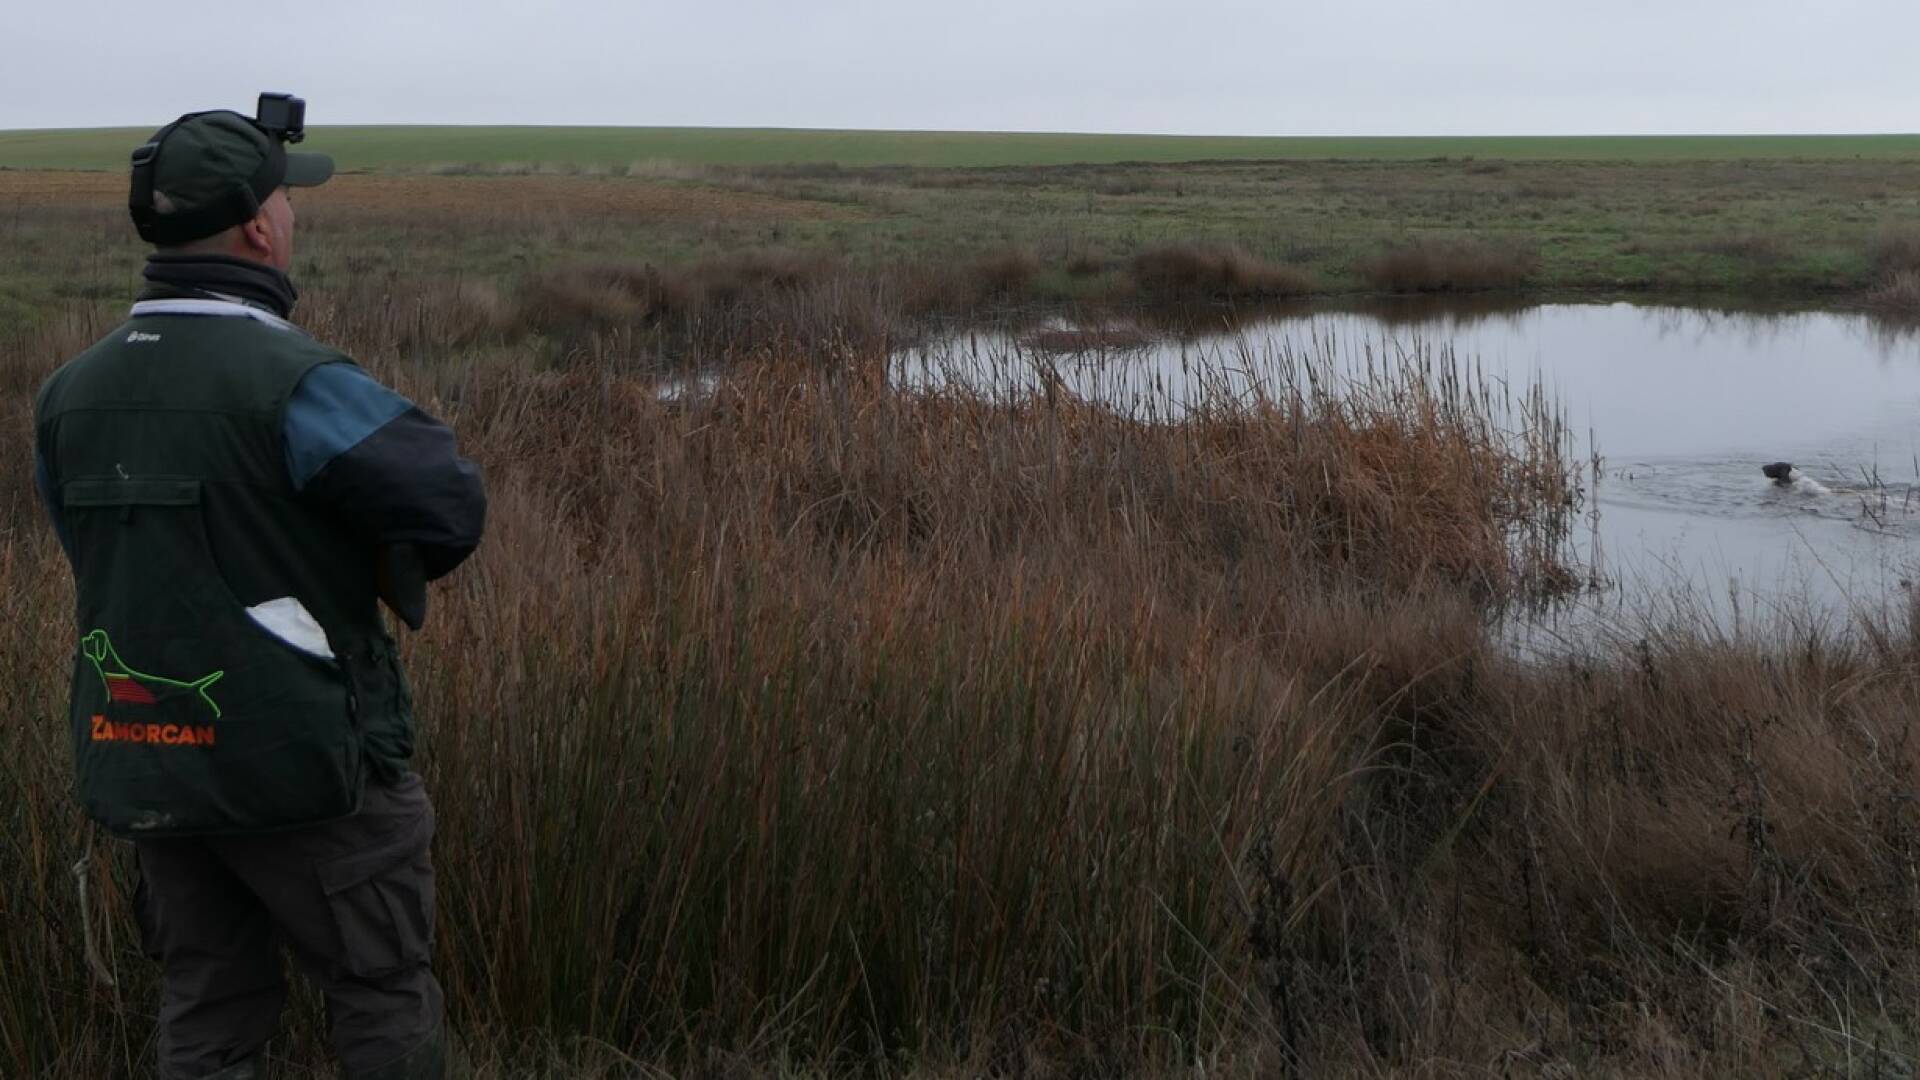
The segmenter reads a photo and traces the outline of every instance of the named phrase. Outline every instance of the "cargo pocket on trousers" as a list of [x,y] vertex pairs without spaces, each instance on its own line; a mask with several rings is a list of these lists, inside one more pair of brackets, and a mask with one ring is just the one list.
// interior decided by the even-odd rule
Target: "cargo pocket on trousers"
[[429,960],[434,922],[434,884],[429,852],[432,830],[432,815],[423,815],[373,850],[360,852],[319,866],[319,875],[336,928],[341,951],[334,961],[341,970],[359,979],[376,979],[420,966]]

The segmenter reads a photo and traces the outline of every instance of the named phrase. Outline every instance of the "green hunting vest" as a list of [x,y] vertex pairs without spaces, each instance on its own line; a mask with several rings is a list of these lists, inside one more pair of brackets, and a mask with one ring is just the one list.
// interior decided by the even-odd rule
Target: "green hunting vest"
[[[136,316],[55,373],[43,387],[36,408],[38,444],[57,487],[76,582],[78,630],[69,707],[79,796],[87,814],[117,835],[136,837],[259,832],[340,818],[356,811],[366,772],[397,776],[414,748],[410,697],[395,648],[378,617],[374,550],[299,498],[290,475],[282,436],[286,403],[308,370],[346,359],[270,315],[143,314]],[[325,631],[326,645],[308,652],[254,618],[249,607],[295,599]]]

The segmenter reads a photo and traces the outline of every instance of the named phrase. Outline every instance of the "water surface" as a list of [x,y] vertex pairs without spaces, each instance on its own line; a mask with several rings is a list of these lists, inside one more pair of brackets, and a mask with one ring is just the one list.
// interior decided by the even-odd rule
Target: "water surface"
[[[1025,380],[1025,392],[1043,392],[1047,384],[1145,416],[1171,417],[1209,393],[1256,393],[1265,356],[1336,353],[1353,366],[1375,358],[1452,351],[1462,364],[1516,395],[1537,381],[1564,406],[1580,460],[1599,454],[1593,526],[1578,542],[1582,557],[1597,563],[1612,586],[1580,607],[1571,633],[1646,623],[1647,614],[1709,620],[1724,631],[1744,631],[1778,617],[1839,623],[1902,598],[1913,576],[1920,522],[1920,339],[1864,316],[1832,313],[1755,314],[1617,304],[1549,305],[1497,311],[1406,304],[1365,312],[1302,312],[1173,333],[1114,326],[1074,347],[1077,328],[1062,322],[997,331],[972,330],[931,340],[897,358],[896,373],[905,382],[926,385],[991,369],[983,378]],[[1791,461],[1806,479],[1784,488],[1761,475],[1762,464]]]

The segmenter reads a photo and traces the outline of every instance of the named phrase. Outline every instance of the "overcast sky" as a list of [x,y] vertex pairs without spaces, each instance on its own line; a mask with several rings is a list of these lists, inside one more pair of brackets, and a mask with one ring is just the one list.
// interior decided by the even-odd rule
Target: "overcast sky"
[[0,127],[159,126],[185,110],[216,107],[249,108],[258,89],[288,89],[309,99],[308,122],[683,125],[1263,134],[1497,134],[1903,132],[1920,131],[1920,0],[1268,0],[677,0],[673,3],[606,0],[322,0],[301,4],[16,0],[0,18]]

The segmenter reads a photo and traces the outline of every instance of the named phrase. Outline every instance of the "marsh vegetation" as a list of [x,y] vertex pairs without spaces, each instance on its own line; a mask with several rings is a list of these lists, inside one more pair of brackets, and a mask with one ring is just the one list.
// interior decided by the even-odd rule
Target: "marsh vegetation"
[[[1330,393],[1322,354],[1286,357],[1272,393],[1212,398],[1169,423],[1059,393],[902,392],[888,375],[904,326],[1020,296],[1198,279],[1207,293],[1287,282],[1272,266],[1339,282],[1350,241],[1229,193],[1251,173],[1222,170],[1216,226],[1126,224],[1049,239],[1059,205],[1195,198],[1193,190],[1105,194],[944,173],[871,179],[762,174],[590,192],[579,179],[374,177],[303,202],[302,321],[456,426],[495,497],[491,534],[470,570],[434,593],[430,628],[405,642],[439,816],[440,973],[476,1075],[1479,1075],[1577,1071],[1663,1076],[1898,1075],[1920,1055],[1920,801],[1915,800],[1920,666],[1912,611],[1892,603],[1843,632],[1789,618],[1735,637],[1684,619],[1651,626],[1629,645],[1528,660],[1497,640],[1497,606],[1581,583],[1567,531],[1590,493],[1551,398],[1513,409],[1444,352],[1382,362],[1360,393]],[[0,710],[0,1072],[25,1076],[140,1076],[151,1026],[153,971],[134,945],[127,853],[91,838],[71,800],[63,712],[73,633],[63,559],[34,506],[27,466],[30,394],[53,365],[114,325],[138,267],[116,206],[74,199],[66,180],[0,218],[10,315],[0,341]],[[1850,233],[1808,231],[1768,273],[1868,264],[1875,214]],[[309,1076],[323,1057],[310,1000],[273,1050],[282,1075]],[[1553,283],[1596,263],[1543,243],[1536,273]],[[1544,183],[1545,176],[1453,168],[1448,185]],[[1336,170],[1293,177],[1308,189],[1380,179]],[[710,373],[706,392],[662,395],[663,378]],[[983,224],[1032,202],[1017,240]],[[931,191],[952,214],[888,216]],[[903,257],[975,231],[940,259]],[[88,972],[89,936],[118,986]],[[78,862],[94,903],[84,915],[70,870]]]

